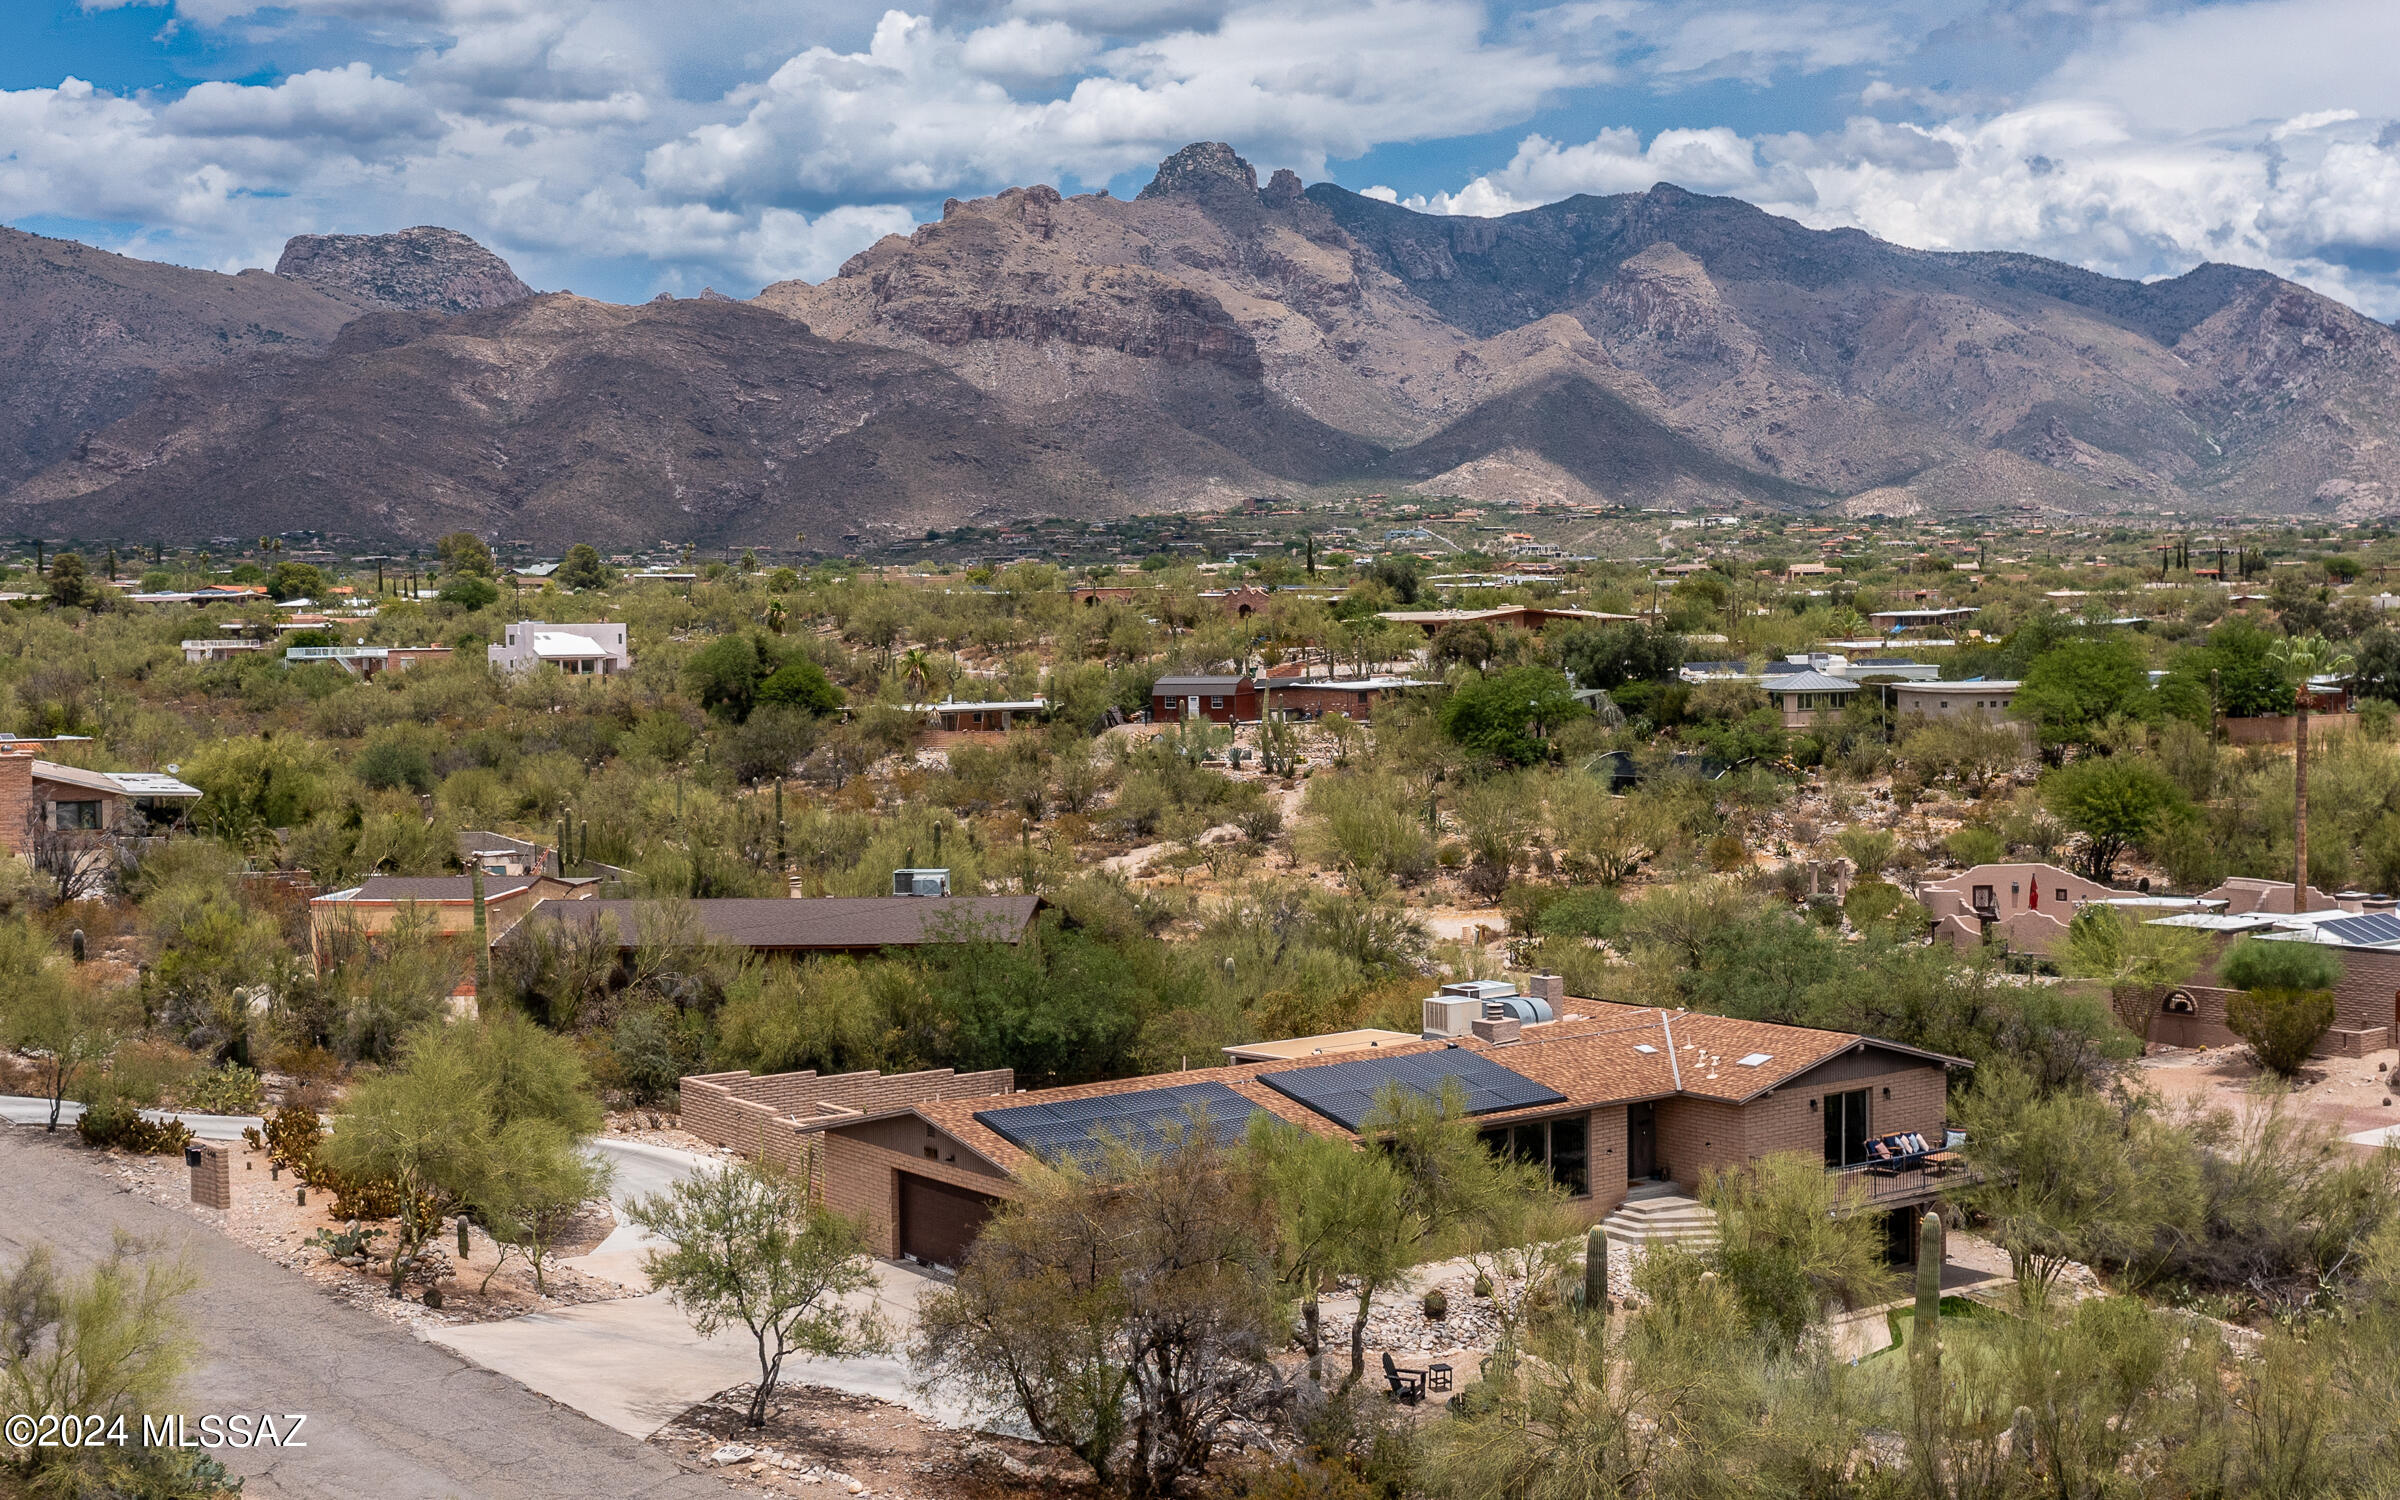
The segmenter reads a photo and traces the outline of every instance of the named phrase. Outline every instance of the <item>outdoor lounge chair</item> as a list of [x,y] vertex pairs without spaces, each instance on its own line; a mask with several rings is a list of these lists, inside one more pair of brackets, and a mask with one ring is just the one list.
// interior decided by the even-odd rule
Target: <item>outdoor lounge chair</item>
[[1407,1403],[1422,1401],[1425,1391],[1425,1374],[1420,1371],[1400,1369],[1387,1349],[1382,1356],[1382,1365],[1392,1399]]

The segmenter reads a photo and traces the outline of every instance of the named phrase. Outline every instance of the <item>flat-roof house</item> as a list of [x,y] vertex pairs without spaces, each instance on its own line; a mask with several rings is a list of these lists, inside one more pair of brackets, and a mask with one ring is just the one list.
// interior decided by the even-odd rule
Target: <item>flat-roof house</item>
[[1868,616],[1870,624],[1877,629],[1889,632],[1936,626],[1973,619],[1980,611],[1980,606],[1960,606],[1876,611]]
[[1258,684],[1246,676],[1180,675],[1159,678],[1151,689],[1152,721],[1161,723],[1206,720],[1222,723],[1254,721],[1261,717]]
[[168,774],[93,771],[38,759],[30,742],[0,748],[0,846],[17,855],[25,854],[34,831],[139,835],[178,822],[204,793]]
[[2111,888],[2051,863],[2027,861],[1980,864],[1943,880],[1920,885],[1916,896],[1932,920],[1934,936],[1964,950],[1988,941],[2005,942],[2011,951],[2047,955],[2055,950],[2081,906],[2097,902],[2123,906],[2136,917],[2223,909],[2224,903],[2213,896],[2167,897]]
[[951,700],[912,707],[925,715],[934,729],[943,735],[1001,735],[1016,729],[1040,724],[1050,706],[1045,696],[1021,700],[1003,700],[984,702],[962,702]]
[[1360,723],[1370,722],[1377,702],[1388,694],[1443,687],[1438,681],[1399,677],[1379,676],[1353,679],[1271,680],[1265,686],[1265,700],[1276,713],[1314,719],[1336,711]]
[[2162,995],[2152,1015],[2147,1039],[2160,1044],[2195,1047],[2228,1045],[2238,1040],[2226,1025],[2226,1004],[2235,991],[2219,983],[2218,966],[2231,942],[2246,935],[2262,940],[2309,942],[2337,950],[2344,974],[2333,990],[2336,1018],[2314,1047],[2317,1054],[2359,1057],[2394,1046],[2400,1035],[2400,918],[2389,912],[2353,912],[2333,907],[2297,915],[2270,912],[2177,914],[2153,919],[2162,925],[2195,927],[2212,934],[2212,952],[2198,976]]
[[1420,627],[1429,637],[1447,625],[1462,623],[1482,623],[1494,626],[1539,631],[1555,621],[1610,622],[1630,622],[1640,617],[1569,608],[1532,605],[1509,605],[1483,609],[1402,610],[1381,612],[1377,618],[1394,623]]
[[[828,1206],[863,1219],[876,1255],[956,1265],[993,1209],[1017,1192],[1016,1175],[1031,1163],[1089,1160],[1103,1134],[1147,1141],[1203,1112],[1211,1129],[1230,1140],[1257,1114],[1324,1136],[1358,1141],[1378,1091],[1388,1086],[1429,1094],[1456,1082],[1488,1146],[1545,1169],[1594,1222],[1608,1216],[1636,1184],[1669,1182],[1694,1189],[1707,1171],[1793,1150],[1821,1156],[1829,1171],[1855,1175],[1861,1208],[1891,1210],[1923,1205],[1942,1189],[1926,1172],[1872,1173],[1877,1139],[1914,1133],[1935,1151],[1946,1141],[1946,1073],[1964,1062],[1870,1037],[1558,996],[1553,1021],[1481,1015],[1462,1033],[1067,1087],[910,1101],[847,1116],[794,1119],[786,1129],[816,1137],[807,1168]],[[1511,995],[1495,1001],[1444,994],[1427,1005],[1489,1010],[1533,999]]]
[[621,622],[558,624],[527,620],[504,626],[501,641],[487,646],[487,658],[494,668],[516,672],[543,664],[551,664],[571,675],[616,675],[631,671],[632,664],[627,641],[627,626]]
[[1889,685],[1895,714],[1905,720],[1981,718],[1987,720],[2005,717],[2021,684],[2010,680],[1974,680],[1954,682],[1900,682]]

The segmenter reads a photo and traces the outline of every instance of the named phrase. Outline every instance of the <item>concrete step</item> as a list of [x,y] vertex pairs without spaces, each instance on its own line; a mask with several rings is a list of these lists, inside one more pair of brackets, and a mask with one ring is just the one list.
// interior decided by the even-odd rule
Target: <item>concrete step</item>
[[1624,1202],[1628,1204],[1666,1197],[1686,1197],[1681,1186],[1672,1180],[1646,1180],[1629,1186]]
[[1627,1201],[1600,1222],[1607,1238],[1629,1244],[1680,1241],[1702,1248],[1718,1241],[1717,1219],[1712,1209],[1677,1191]]

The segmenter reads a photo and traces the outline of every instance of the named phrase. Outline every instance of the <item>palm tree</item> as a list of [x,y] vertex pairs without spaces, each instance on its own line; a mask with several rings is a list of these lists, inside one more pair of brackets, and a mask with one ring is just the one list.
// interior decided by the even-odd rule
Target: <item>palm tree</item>
[[2347,673],[2355,666],[2354,656],[2340,652],[2322,636],[2288,637],[2271,648],[2271,658],[2295,688],[2295,851],[2294,914],[2307,908],[2307,798],[2309,683],[2316,676]]
[[933,675],[933,664],[925,651],[920,648],[913,648],[900,659],[899,670],[903,685],[920,700]]

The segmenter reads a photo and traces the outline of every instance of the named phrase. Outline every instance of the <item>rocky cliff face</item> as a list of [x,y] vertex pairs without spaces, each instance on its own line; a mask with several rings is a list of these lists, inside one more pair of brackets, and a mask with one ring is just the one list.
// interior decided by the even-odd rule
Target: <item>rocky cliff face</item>
[[364,309],[451,314],[489,309],[534,295],[504,260],[467,236],[446,228],[422,226],[382,235],[303,235],[289,239],[274,271],[277,276],[299,281]]
[[[1666,187],[1484,220],[1430,217],[1278,171],[1266,185],[1230,147],[1204,142],[1174,154],[1134,200],[1031,186],[945,206],[941,219],[869,247],[823,284],[774,284],[749,303],[663,299],[636,309],[528,294],[502,262],[448,231],[295,239],[276,275],[207,278],[21,237],[0,246],[0,309],[33,311],[12,334],[70,372],[78,340],[141,312],[130,379],[62,399],[27,381],[8,392],[20,440],[15,524],[173,533],[300,526],[420,537],[461,526],[551,540],[827,536],[1049,512],[1105,515],[1352,482],[1475,496],[1844,508],[1852,513],[2180,508],[2366,516],[2400,507],[2400,334],[2267,273],[2215,266],[2149,286],[2022,256],[1916,252]],[[109,265],[87,293],[70,270]]]
[[199,368],[248,353],[321,351],[356,311],[312,288],[258,272],[229,276],[135,260],[76,243],[0,228],[0,488],[71,457],[85,436],[133,412],[167,372]]

